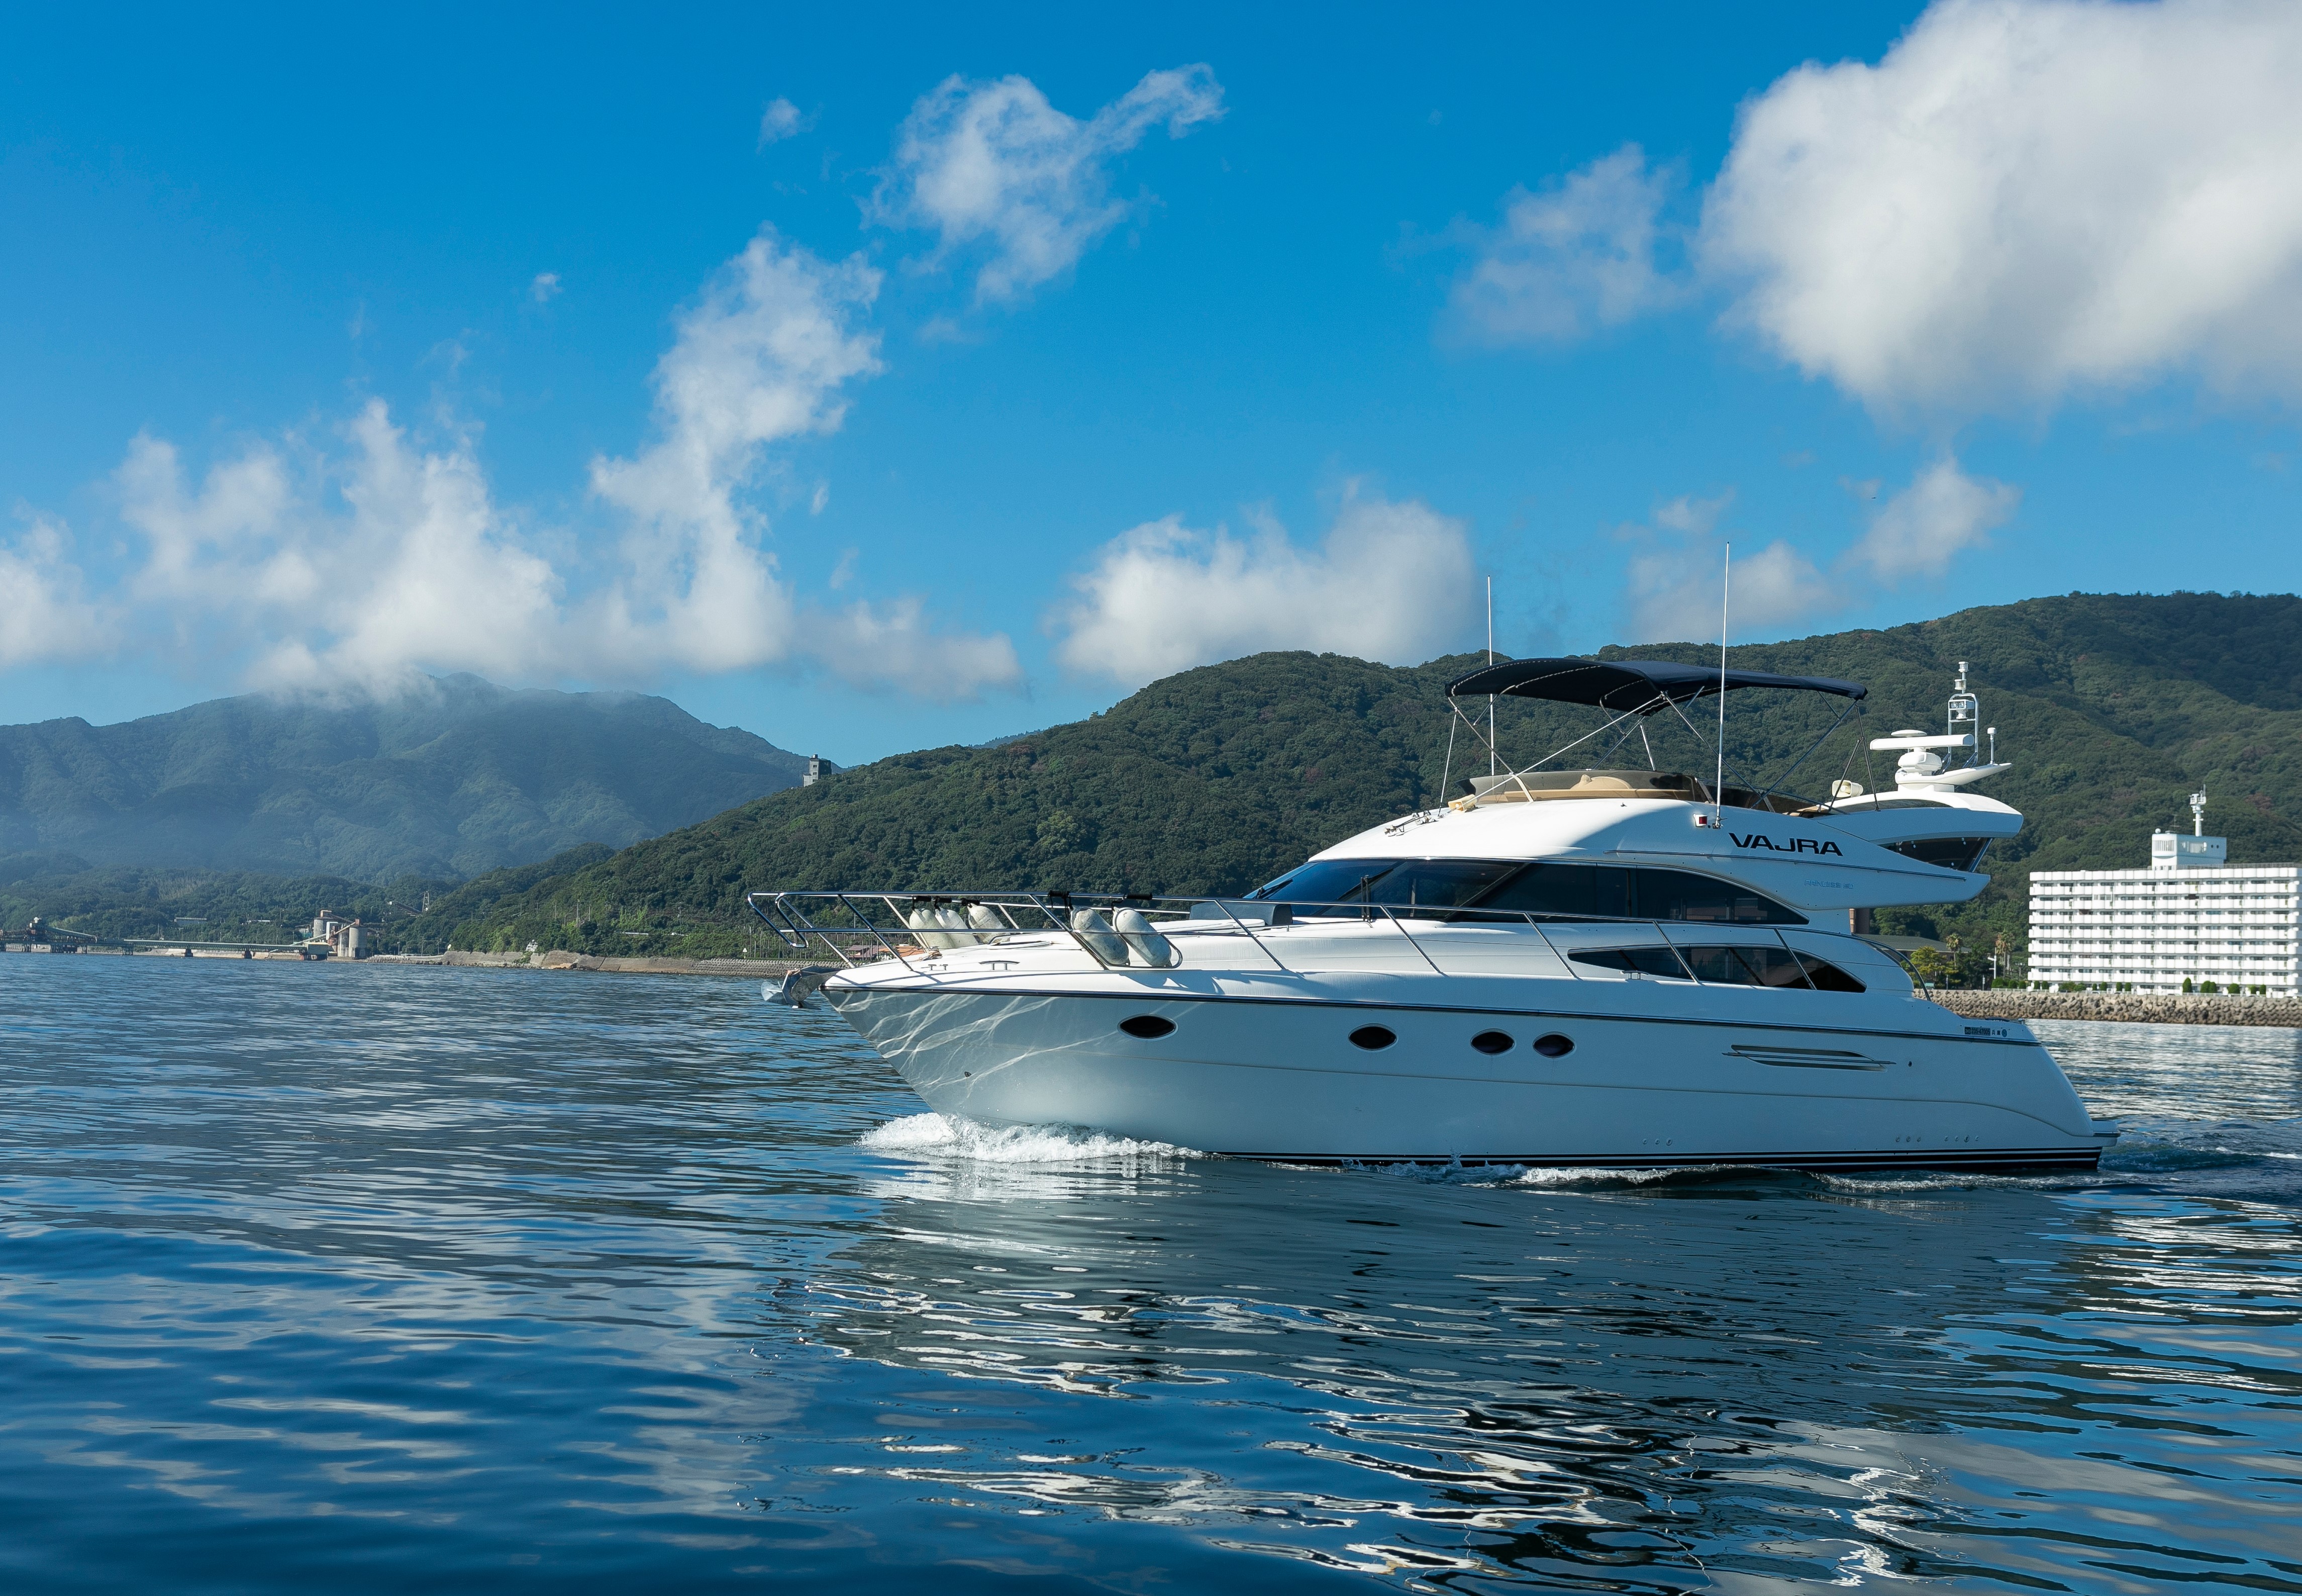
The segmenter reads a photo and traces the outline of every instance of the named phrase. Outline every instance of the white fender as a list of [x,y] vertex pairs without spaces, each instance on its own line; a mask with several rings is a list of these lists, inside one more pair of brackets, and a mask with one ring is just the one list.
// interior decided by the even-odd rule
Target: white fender
[[1171,941],[1159,933],[1141,912],[1130,907],[1122,907],[1113,916],[1113,924],[1137,962],[1151,968],[1173,968],[1180,964],[1180,955]]
[[1113,931],[1109,924],[1099,911],[1088,909],[1073,910],[1070,921],[1071,928],[1098,959],[1108,965],[1123,966],[1128,962],[1127,943]]

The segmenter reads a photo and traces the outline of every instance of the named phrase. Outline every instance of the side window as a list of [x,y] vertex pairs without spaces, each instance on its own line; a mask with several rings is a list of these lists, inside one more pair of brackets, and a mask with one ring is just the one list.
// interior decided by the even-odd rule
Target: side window
[[1683,946],[1680,951],[1697,979],[1705,984],[1756,986],[1763,984],[1752,967],[1737,955],[1742,951],[1731,946]]
[[1642,868],[1637,871],[1637,918],[1718,923],[1805,925],[1805,917],[1739,884],[1681,871]]
[[1951,869],[1970,872],[1976,869],[1991,839],[1973,837],[1943,837],[1914,840],[1887,844],[1891,850],[1922,862]]
[[1450,908],[1483,903],[1483,895],[1522,868],[1514,861],[1410,860],[1394,866],[1369,888],[1374,902],[1388,904]]
[[1682,946],[1678,950],[1697,979],[1708,984],[1749,986],[1859,993],[1865,989],[1861,982],[1829,962],[1777,946],[1736,945]]
[[1593,967],[1671,979],[1684,980],[1690,978],[1676,953],[1668,947],[1651,946],[1634,948],[1575,951],[1568,955],[1574,962]]
[[1815,988],[1826,991],[1860,993],[1866,989],[1862,982],[1836,966],[1803,953],[1799,955]]
[[1596,878],[1603,872],[1591,866],[1538,862],[1527,865],[1478,903],[1481,908],[1510,911],[1586,916],[1600,914]]

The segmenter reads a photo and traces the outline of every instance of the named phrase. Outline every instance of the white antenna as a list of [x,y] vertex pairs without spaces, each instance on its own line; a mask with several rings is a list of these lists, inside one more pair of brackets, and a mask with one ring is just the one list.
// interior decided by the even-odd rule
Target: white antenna
[[1728,602],[1731,581],[1731,543],[1723,545],[1722,576],[1722,609],[1716,777],[1714,786],[1714,826],[1721,824],[1720,811],[1723,801],[1724,725],[1726,715],[1727,634],[1728,631]]
[[[1487,635],[1487,663],[1491,668],[1494,661],[1492,578],[1490,575],[1486,579]],[[1491,693],[1489,737],[1491,761],[1491,779],[1498,773],[1495,730],[1496,696]]]
[[2194,819],[2194,836],[2203,836],[2203,820],[2206,799],[2206,794],[2203,790],[2189,795]]

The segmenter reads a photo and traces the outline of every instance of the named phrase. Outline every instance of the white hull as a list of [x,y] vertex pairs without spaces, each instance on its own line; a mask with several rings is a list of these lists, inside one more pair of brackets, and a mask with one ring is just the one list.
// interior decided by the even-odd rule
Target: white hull
[[[2048,1054],[2020,1023],[1974,1024],[1906,991],[1854,994],[1700,987],[1686,983],[1348,969],[1305,972],[1048,970],[978,973],[955,959],[937,974],[887,964],[833,979],[823,993],[937,1111],[996,1125],[1060,1123],[1219,1153],[1291,1161],[1447,1161],[1634,1166],[1739,1163],[1821,1168],[2094,1166],[2106,1141]],[[1118,1029],[1136,1015],[1172,1021],[1172,1034],[1144,1040]],[[1377,1053],[1353,1046],[1349,1033],[1374,1023],[1399,1038]],[[1570,1038],[1571,1052],[1547,1058],[1531,1045],[1549,1034]],[[1471,1038],[1498,1030],[1512,1038],[1508,1051],[1481,1053]]]

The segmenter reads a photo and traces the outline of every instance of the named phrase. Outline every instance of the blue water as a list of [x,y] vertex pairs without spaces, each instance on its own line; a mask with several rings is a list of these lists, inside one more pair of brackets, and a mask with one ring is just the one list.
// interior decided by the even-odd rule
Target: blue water
[[0,1579],[10,1592],[710,1591],[830,1581],[835,1590],[1195,1591],[1225,1587],[1773,1592],[1832,1583],[2003,1592],[2302,1591],[2302,1038],[2285,1030],[2042,1026],[2088,1102],[2130,1132],[2098,1178],[1864,1180],[1740,1172],[1644,1179],[1290,1170],[1051,1133],[981,1137],[936,1121],[829,1014],[772,1009],[748,982],[567,973],[1,956]]

